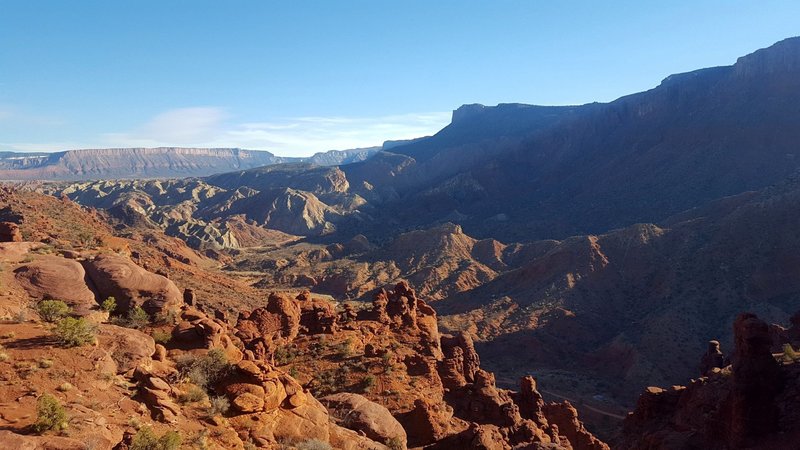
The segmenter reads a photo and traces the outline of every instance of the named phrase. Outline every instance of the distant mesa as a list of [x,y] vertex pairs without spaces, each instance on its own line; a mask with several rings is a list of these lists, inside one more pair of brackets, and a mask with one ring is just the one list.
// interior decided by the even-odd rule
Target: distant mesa
[[233,148],[200,148],[161,147],[157,148],[117,148],[72,150],[50,153],[40,152],[30,153],[0,152],[0,180],[9,181],[41,180],[46,181],[76,181],[110,179],[198,177],[277,164],[307,162],[315,165],[328,166],[347,164],[366,160],[382,148],[377,147],[321,152],[306,158],[276,156],[268,151]]

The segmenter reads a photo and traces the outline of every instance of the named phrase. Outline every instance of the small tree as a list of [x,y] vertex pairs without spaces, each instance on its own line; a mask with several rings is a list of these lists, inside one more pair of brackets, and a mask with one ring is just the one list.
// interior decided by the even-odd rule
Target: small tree
[[45,393],[38,398],[37,403],[37,419],[32,428],[40,434],[46,431],[53,430],[62,430],[67,428],[67,416],[63,407],[56,398],[49,394]]
[[150,323],[150,316],[140,307],[138,306],[131,309],[128,314],[128,325],[129,327],[138,329],[142,328]]
[[64,346],[73,347],[85,345],[94,342],[96,329],[94,325],[83,318],[77,318],[67,317],[58,322],[54,330],[56,337]]
[[55,322],[66,316],[71,312],[71,308],[64,302],[59,300],[44,300],[37,303],[36,309],[41,319],[47,322]]
[[101,307],[103,310],[109,313],[113,313],[116,309],[117,307],[117,303],[115,297],[111,296],[110,296],[102,302]]

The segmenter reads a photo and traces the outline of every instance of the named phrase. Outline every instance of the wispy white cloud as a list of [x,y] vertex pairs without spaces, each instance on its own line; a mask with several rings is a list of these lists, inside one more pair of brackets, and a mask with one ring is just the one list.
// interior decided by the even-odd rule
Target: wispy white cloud
[[120,133],[108,133],[102,136],[107,145],[124,147],[131,146],[188,145],[196,145],[196,143],[215,139],[223,128],[224,121],[228,116],[224,109],[215,107],[193,107],[168,110],[157,115],[134,130]]
[[233,147],[268,150],[280,156],[307,156],[319,151],[365,147],[379,145],[386,140],[408,139],[433,134],[446,125],[450,118],[450,112],[412,113],[371,117],[319,116],[295,117],[261,121],[234,121],[225,108],[206,106],[172,109],[158,114],[145,122],[126,131],[101,134],[97,138],[87,142],[12,143],[0,144],[4,147],[21,151],[40,150],[58,150],[72,148],[139,147],[177,146],[192,147]]
[[264,148],[283,155],[309,155],[318,151],[364,147],[378,145],[387,140],[413,138],[433,134],[447,124],[451,113],[423,113],[368,117],[300,117],[268,122],[255,122],[238,124],[227,129],[219,142],[234,142],[238,146],[248,148]]

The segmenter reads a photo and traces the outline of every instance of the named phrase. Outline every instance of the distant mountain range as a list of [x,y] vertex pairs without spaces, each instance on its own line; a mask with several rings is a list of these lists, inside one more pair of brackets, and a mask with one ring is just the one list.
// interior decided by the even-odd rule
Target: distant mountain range
[[[161,147],[157,148],[120,148],[73,150],[50,153],[40,152],[25,153],[9,152],[0,152],[0,180],[13,181],[41,180],[52,181],[72,181],[108,179],[155,178],[171,178],[204,176],[237,170],[244,170],[269,165],[296,162],[307,162],[317,165],[339,165],[366,160],[383,147],[376,147],[320,152],[306,158],[280,157],[266,151],[249,150],[234,148],[195,148]],[[390,146],[396,143],[386,143]]]

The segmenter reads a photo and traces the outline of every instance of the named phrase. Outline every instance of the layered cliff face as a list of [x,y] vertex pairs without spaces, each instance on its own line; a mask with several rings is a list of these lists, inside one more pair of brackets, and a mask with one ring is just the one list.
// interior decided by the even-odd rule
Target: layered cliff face
[[133,178],[160,178],[182,176],[203,176],[215,173],[256,167],[288,161],[291,159],[278,157],[269,152],[222,148],[116,148],[106,149],[74,150],[48,154],[25,154],[0,157],[0,180],[71,180]]

